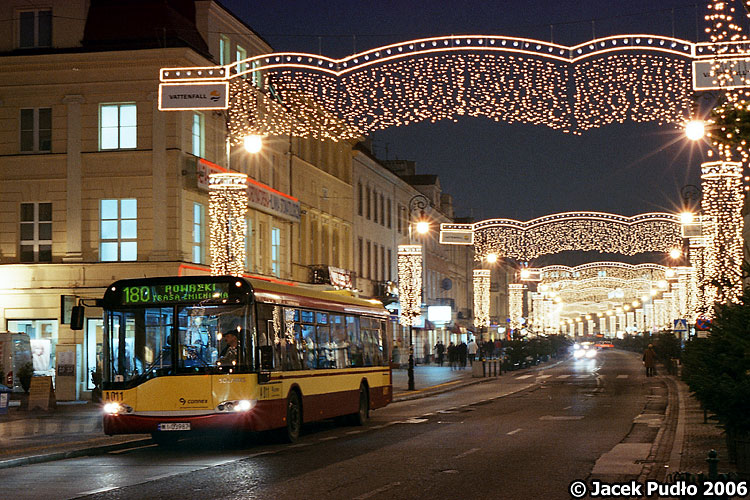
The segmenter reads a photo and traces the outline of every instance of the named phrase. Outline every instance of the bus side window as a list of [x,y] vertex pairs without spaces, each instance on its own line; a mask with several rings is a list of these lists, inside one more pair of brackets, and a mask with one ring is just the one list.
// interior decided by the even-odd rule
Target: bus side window
[[314,369],[317,367],[316,358],[316,345],[315,326],[308,324],[301,324],[300,339],[303,352],[304,363],[303,367],[306,369]]
[[[274,347],[273,338],[273,313],[274,305],[258,303],[257,306],[257,335],[258,353],[260,354],[261,347],[268,346]],[[274,352],[273,360],[275,366],[260,366],[261,355],[258,355],[257,368],[263,370],[271,370],[278,365],[277,357]]]
[[302,362],[301,351],[298,347],[298,331],[299,324],[294,321],[298,318],[299,314],[296,309],[288,308],[284,308],[284,314],[283,335],[280,343],[282,359],[282,370],[300,370],[302,366]]
[[336,368],[346,368],[350,366],[349,354],[348,349],[349,345],[349,341],[344,322],[344,317],[340,315],[331,315],[330,319],[331,329],[331,346]]
[[364,366],[363,361],[363,354],[359,326],[359,318],[351,316],[346,316],[346,326],[349,343],[349,357],[352,367],[359,367]]

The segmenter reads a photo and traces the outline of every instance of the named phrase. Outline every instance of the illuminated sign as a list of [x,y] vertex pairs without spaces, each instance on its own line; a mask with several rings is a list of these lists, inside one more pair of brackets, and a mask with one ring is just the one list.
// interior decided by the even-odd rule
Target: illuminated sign
[[197,109],[227,109],[228,105],[228,95],[229,93],[228,82],[220,82],[202,83],[194,82],[187,84],[167,84],[163,83],[159,85],[159,110],[164,111],[188,110]]
[[230,283],[222,282],[208,282],[207,283],[167,284],[128,286],[124,287],[121,292],[121,304],[126,305],[169,304],[184,302],[209,301],[229,299]]
[[725,89],[744,88],[750,86],[750,59],[744,58],[732,58],[718,61],[714,60],[707,60],[693,61],[693,90],[708,90]]

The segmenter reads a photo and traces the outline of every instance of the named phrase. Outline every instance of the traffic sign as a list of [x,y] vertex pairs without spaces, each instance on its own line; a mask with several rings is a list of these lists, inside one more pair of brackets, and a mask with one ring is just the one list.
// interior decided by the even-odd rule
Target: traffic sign
[[705,331],[710,330],[711,326],[711,320],[706,318],[698,318],[696,321],[696,330],[703,331]]
[[687,330],[687,320],[685,319],[677,319],[675,320],[674,321],[674,329],[672,329],[676,332],[686,332]]

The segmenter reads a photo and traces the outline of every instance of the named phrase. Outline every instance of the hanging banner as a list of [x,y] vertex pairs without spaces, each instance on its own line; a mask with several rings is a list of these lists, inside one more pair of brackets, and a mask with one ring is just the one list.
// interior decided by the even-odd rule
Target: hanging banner
[[212,109],[228,109],[229,82],[210,82],[204,83],[175,84],[163,83],[159,85],[159,111],[166,111]]

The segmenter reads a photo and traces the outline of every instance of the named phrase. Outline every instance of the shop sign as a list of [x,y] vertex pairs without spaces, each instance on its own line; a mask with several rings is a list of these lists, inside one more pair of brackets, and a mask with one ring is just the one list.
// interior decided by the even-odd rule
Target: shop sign
[[299,201],[297,199],[287,195],[254,180],[248,178],[248,186],[247,190],[248,198],[248,206],[250,207],[293,222],[299,222],[301,218],[301,210]]
[[228,82],[218,82],[198,83],[196,82],[187,84],[178,83],[180,84],[163,83],[159,85],[159,110],[164,111],[190,110],[207,109],[228,109],[228,100],[229,86]]
[[[719,61],[713,60],[703,60],[693,61],[692,65],[693,75],[693,90],[711,90],[741,88],[750,86],[750,59],[744,58],[731,58]],[[718,85],[718,79],[717,75],[723,75],[725,74],[729,77],[722,85]]]
[[353,283],[352,276],[351,272],[345,269],[329,266],[329,275],[331,284],[341,289],[349,290],[353,289]]

